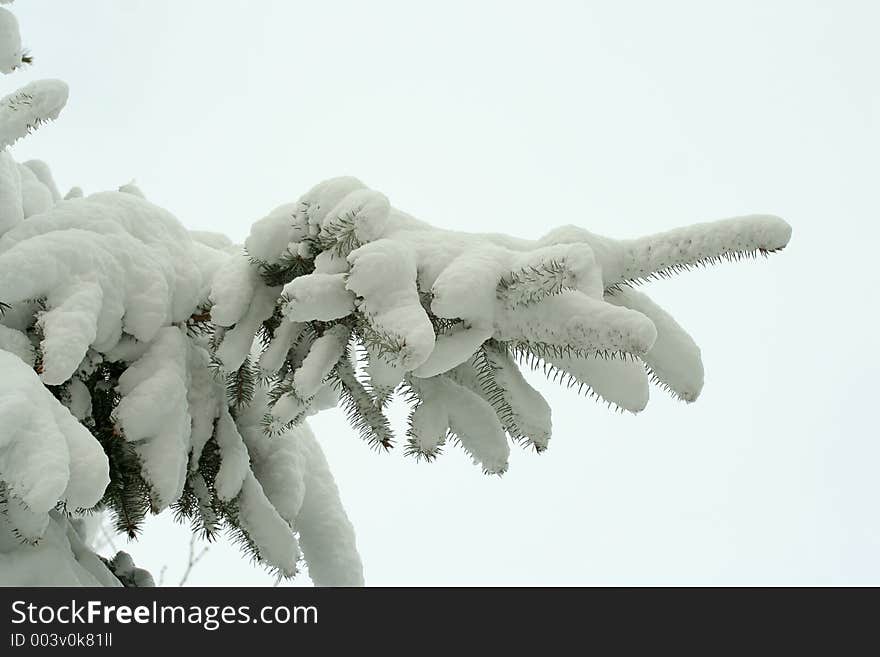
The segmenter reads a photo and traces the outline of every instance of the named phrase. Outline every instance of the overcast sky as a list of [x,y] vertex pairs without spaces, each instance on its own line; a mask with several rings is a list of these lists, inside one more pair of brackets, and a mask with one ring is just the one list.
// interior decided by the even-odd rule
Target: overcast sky
[[[472,584],[880,584],[880,442],[877,427],[878,338],[877,279],[880,166],[878,4],[871,2],[515,2],[79,1],[20,0],[12,5],[35,68],[3,79],[3,94],[36,77],[58,77],[71,84],[70,100],[59,121],[16,145],[14,157],[47,159],[61,188],[80,185],[89,193],[135,180],[150,199],[174,212],[188,228],[219,231],[243,241],[253,221],[327,177],[351,174],[387,194],[394,205],[438,226],[536,237],[555,225],[575,223],[599,233],[625,238],[704,220],[749,213],[777,213],[794,225],[791,245],[780,256],[693,272],[646,289],[690,331],[703,350],[707,384],[695,405],[680,404],[654,389],[649,407],[638,416],[615,414],[590,400],[535,378],[553,408],[554,437],[543,456],[515,449],[505,477],[487,477],[454,447],[431,465],[368,450],[335,410],[310,421],[327,454],[358,537],[369,585]],[[189,533],[161,516],[129,550],[140,564],[174,584],[185,564]],[[223,543],[213,546],[189,579],[190,584],[265,584],[272,579]]]

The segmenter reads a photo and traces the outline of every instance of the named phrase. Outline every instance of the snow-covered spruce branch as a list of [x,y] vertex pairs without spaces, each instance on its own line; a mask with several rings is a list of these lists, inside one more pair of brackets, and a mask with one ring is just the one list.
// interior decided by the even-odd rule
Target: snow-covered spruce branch
[[[116,531],[135,538],[148,514],[169,510],[209,542],[226,533],[254,559],[283,576],[293,576],[304,564],[316,584],[360,585],[364,577],[353,533],[321,450],[305,420],[314,412],[340,405],[361,437],[375,448],[390,449],[398,442],[384,409],[395,393],[411,405],[403,452],[432,461],[448,443],[462,447],[487,474],[506,471],[511,441],[543,452],[551,436],[550,406],[519,371],[522,364],[622,410],[637,412],[646,406],[651,380],[683,401],[695,401],[704,381],[699,349],[672,317],[632,285],[704,264],[779,251],[789,240],[790,227],[775,216],[751,216],[682,228],[636,240],[612,240],[569,225],[536,240],[448,231],[431,226],[392,207],[387,198],[353,178],[330,179],[255,223],[243,248],[216,234],[186,231],[172,214],[148,202],[134,184],[84,197],[77,187],[62,198],[45,162],[16,163],[6,147],[58,114],[68,96],[63,82],[33,82],[0,101],[0,467],[0,584],[151,585],[153,579],[123,552],[105,560],[89,547],[88,519],[98,512],[109,515]],[[26,63],[13,17],[0,8],[0,67],[8,73]]]
[[[435,228],[391,207],[387,199],[353,178],[338,178],[319,184],[294,203],[281,206],[254,225],[237,265],[220,274],[212,290],[217,328],[233,332],[234,340],[216,351],[230,372],[245,354],[261,320],[268,345],[261,359],[274,369],[272,423],[282,426],[302,421],[311,402],[294,384],[299,376],[329,386],[341,393],[354,427],[372,444],[390,446],[386,423],[379,419],[392,390],[399,389],[413,406],[406,452],[432,459],[449,436],[460,442],[486,471],[500,472],[506,468],[507,437],[544,449],[551,434],[548,405],[524,380],[515,363],[525,363],[618,409],[637,412],[646,406],[651,379],[679,399],[694,401],[704,382],[699,348],[671,316],[630,285],[645,279],[685,269],[692,265],[780,250],[787,244],[791,228],[776,216],[751,216],[698,225],[636,240],[612,240],[569,225],[533,242],[499,235],[468,234]],[[336,368],[321,336],[342,331],[357,348],[335,348]],[[298,337],[306,330],[318,339],[304,351]],[[461,418],[463,408],[471,409],[471,417]]]
[[38,80],[30,83],[16,91],[0,99],[0,147],[9,146],[32,132],[48,121],[56,119],[66,103],[68,95],[67,85],[59,80]]
[[[0,238],[0,298],[9,307],[2,324],[3,349],[20,363],[42,396],[68,408],[99,448],[91,451],[90,466],[107,469],[109,480],[82,475],[102,490],[96,507],[112,512],[118,530],[134,537],[146,515],[169,507],[209,539],[225,529],[251,556],[284,574],[293,574],[310,525],[300,519],[309,494],[288,492],[315,481],[302,450],[315,451],[303,419],[319,409],[341,404],[358,432],[371,444],[389,449],[395,442],[383,408],[392,390],[406,391],[412,406],[406,452],[432,459],[448,441],[461,446],[487,473],[503,473],[507,467],[509,439],[546,450],[551,431],[549,405],[521,376],[517,359],[633,413],[646,405],[649,376],[686,401],[695,399],[703,382],[699,351],[683,330],[643,294],[625,286],[610,289],[587,242],[554,244],[442,231],[402,215],[351,178],[320,185],[301,201],[258,222],[243,251],[213,236],[190,236],[168,213],[133,194],[112,191],[56,203],[50,210],[18,223]],[[331,483],[312,483],[325,492],[321,516],[337,519],[322,535],[345,547],[324,570],[339,583],[361,581],[352,533]],[[316,251],[322,216],[314,214],[330,188],[341,198],[331,202],[354,216],[358,246],[343,258],[335,247]],[[43,525],[17,521],[16,534],[38,540]],[[22,482],[11,481],[9,498],[28,510]],[[38,509],[64,502],[61,463],[57,488]],[[783,243],[760,242],[757,248],[780,249]],[[333,554],[325,543],[311,554]],[[29,458],[43,470],[42,454]],[[92,498],[76,506],[95,508]],[[308,563],[312,575],[322,567]]]

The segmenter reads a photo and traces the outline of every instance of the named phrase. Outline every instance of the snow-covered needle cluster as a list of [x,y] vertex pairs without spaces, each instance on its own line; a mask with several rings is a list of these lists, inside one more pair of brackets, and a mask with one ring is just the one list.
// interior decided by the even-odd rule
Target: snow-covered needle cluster
[[[0,99],[0,584],[149,584],[152,579],[123,552],[104,560],[89,547],[89,514],[108,512],[118,531],[136,537],[147,514],[169,509],[210,540],[225,530],[256,560],[289,577],[304,563],[316,584],[359,585],[364,580],[352,530],[320,447],[305,421],[311,413],[340,405],[359,434],[375,448],[390,448],[402,440],[404,452],[430,461],[449,443],[460,445],[485,472],[499,474],[507,469],[511,441],[544,451],[551,436],[550,405],[524,378],[522,368],[535,368],[616,408],[636,413],[646,406],[651,379],[680,399],[696,400],[704,381],[699,349],[674,319],[633,285],[705,263],[769,253],[785,247],[791,228],[775,216],[747,216],[683,228],[634,240],[613,240],[567,225],[536,241],[439,229],[394,209],[384,195],[347,176],[326,181],[257,222],[242,247],[217,234],[187,231],[173,215],[149,202],[134,184],[86,196],[76,187],[62,197],[45,162],[14,160],[8,147],[59,113],[68,98],[63,82],[34,81]],[[28,62],[13,14],[0,6],[0,70],[9,74]],[[384,411],[396,393],[410,404],[409,422],[398,439]]]

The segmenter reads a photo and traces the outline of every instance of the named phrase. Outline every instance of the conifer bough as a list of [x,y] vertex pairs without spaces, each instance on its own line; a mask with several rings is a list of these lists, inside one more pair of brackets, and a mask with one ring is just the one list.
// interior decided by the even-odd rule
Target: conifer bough
[[[543,452],[551,436],[550,407],[522,374],[532,368],[624,412],[644,409],[651,380],[684,402],[695,401],[704,383],[699,349],[676,321],[635,286],[699,265],[772,253],[787,245],[791,227],[776,216],[756,215],[691,226],[632,240],[614,240],[568,225],[535,240],[442,230],[394,208],[383,194],[350,177],[329,179],[255,223],[243,247],[217,234],[187,231],[170,213],[148,202],[134,184],[86,196],[76,187],[62,199],[47,165],[39,161],[17,163],[5,147],[59,114],[68,95],[61,81],[31,82],[0,101],[0,409],[0,584],[149,585],[152,579],[123,552],[104,560],[89,547],[88,527],[97,511],[109,513],[118,531],[135,537],[147,515],[169,509],[210,540],[225,532],[256,560],[284,576],[294,576],[304,563],[318,585],[360,585],[364,579],[352,529],[321,450],[305,419],[319,410],[340,406],[361,438],[382,451],[403,444],[405,454],[432,461],[449,443],[462,447],[486,474],[506,471],[511,441]],[[14,72],[25,60],[12,13],[0,7],[0,35],[16,34],[0,44],[0,69]],[[411,407],[407,427],[394,428],[384,412],[396,394]]]

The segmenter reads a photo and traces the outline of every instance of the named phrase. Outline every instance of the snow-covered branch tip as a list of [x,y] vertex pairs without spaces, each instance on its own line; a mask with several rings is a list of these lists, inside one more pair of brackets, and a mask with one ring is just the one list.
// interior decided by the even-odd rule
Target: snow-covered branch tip
[[0,99],[0,149],[7,147],[34,131],[46,122],[56,119],[67,102],[68,88],[66,84],[59,80],[46,79],[31,82],[14,92]]
[[616,240],[596,235],[578,227],[567,226],[553,231],[540,241],[546,243],[586,243],[593,249],[604,273],[605,290],[612,291],[624,285],[641,283],[670,276],[697,267],[728,261],[735,261],[769,255],[785,248],[791,236],[791,226],[780,218],[772,215],[750,215],[700,223],[635,239]]

